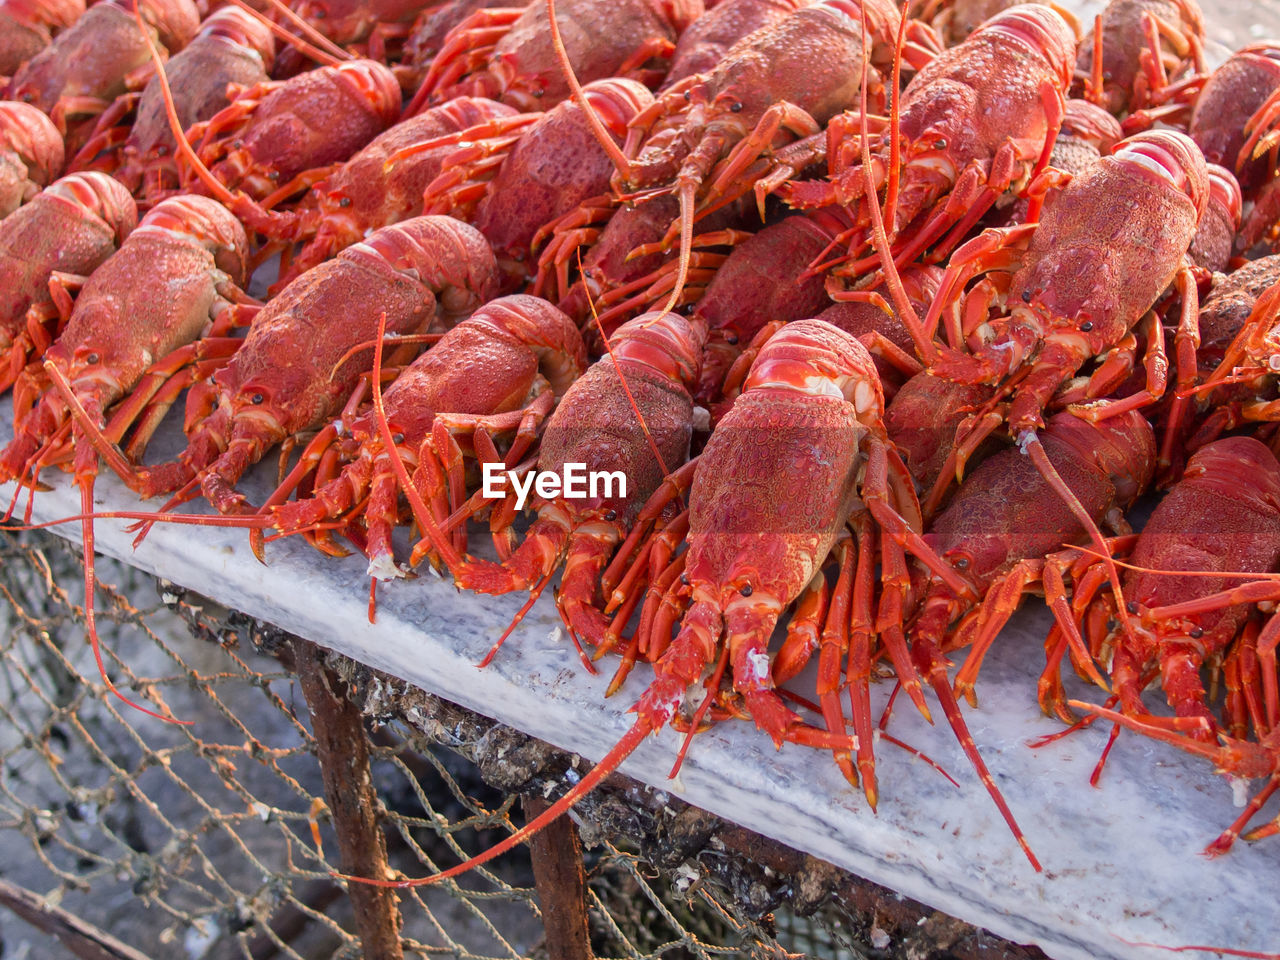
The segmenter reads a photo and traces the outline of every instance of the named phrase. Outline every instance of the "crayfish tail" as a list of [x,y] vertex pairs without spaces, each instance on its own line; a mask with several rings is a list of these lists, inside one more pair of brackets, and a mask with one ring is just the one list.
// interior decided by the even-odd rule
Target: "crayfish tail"
[[426,886],[461,875],[503,854],[528,840],[570,809],[620,766],[655,727],[642,716],[596,766],[592,769],[561,798],[523,827],[504,840],[458,865],[428,877],[405,880],[385,880],[336,874],[347,881],[385,888],[400,889]]

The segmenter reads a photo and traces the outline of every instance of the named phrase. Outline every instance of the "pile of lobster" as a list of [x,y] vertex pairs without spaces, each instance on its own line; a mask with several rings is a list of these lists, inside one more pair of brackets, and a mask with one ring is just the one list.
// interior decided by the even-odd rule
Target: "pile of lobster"
[[[1043,709],[1076,726],[1104,718],[1266,783],[1213,849],[1224,851],[1280,787],[1280,463],[1280,255],[1280,41],[1253,44],[1210,71],[1195,0],[1113,0],[1086,30],[1048,5],[1012,0],[770,0],[563,0],[499,6],[480,0],[229,0],[205,10],[193,0],[0,1],[0,73],[9,75],[0,120],[0,389],[12,391],[15,439],[0,453],[0,479],[35,492],[49,467],[71,471],[82,495],[88,629],[92,641],[93,482],[105,465],[143,498],[169,497],[140,521],[243,526],[261,559],[269,537],[302,536],[324,554],[364,553],[373,581],[403,581],[430,565],[476,593],[529,592],[529,606],[549,587],[586,670],[614,658],[613,693],[634,670],[648,679],[630,733],[548,813],[456,873],[521,841],[586,794],[649,734],[670,725],[693,735],[708,724],[747,717],[774,742],[825,751],[873,807],[878,797],[871,681],[894,681],[926,718],[935,700],[1032,865],[1040,867],[965,726],[984,658],[1024,596],[1041,593],[1055,617],[1038,694]],[[147,460],[147,444],[181,398],[186,447],[170,462]],[[279,445],[279,487],[255,505],[236,485]],[[1100,705],[1067,700],[1062,661],[1111,698]],[[1139,534],[1125,514],[1155,489],[1165,491]],[[245,291],[261,265],[279,265],[265,303]],[[221,516],[174,512],[199,495]],[[818,680],[808,696],[793,688],[811,660]]]

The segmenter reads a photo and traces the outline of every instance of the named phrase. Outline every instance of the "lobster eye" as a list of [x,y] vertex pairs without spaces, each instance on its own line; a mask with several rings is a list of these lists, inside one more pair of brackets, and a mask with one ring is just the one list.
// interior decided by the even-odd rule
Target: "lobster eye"
[[405,439],[404,433],[395,433],[392,437],[393,442],[395,445],[399,445],[403,443]]
[[1091,321],[1086,321],[1081,323],[1079,329],[1083,332],[1089,332],[1093,329],[1094,325]]
[[743,585],[740,589],[740,594],[744,597],[748,597],[752,595],[753,591],[752,587],[749,583]]
[[946,149],[947,145],[947,139],[940,137],[934,141],[933,145],[936,150],[941,150]]
[[88,364],[95,364],[99,363],[100,359],[99,353],[89,353],[85,359]]
[[251,404],[256,405],[260,405],[264,402],[265,398],[263,394],[259,393],[253,395],[250,399]]
[[352,202],[351,198],[343,196],[339,201],[339,206],[345,208],[351,206]]
[[741,102],[733,102],[729,108],[731,112],[737,113],[742,111],[745,105]]
[[728,334],[725,339],[727,344],[732,345],[736,345],[739,341],[739,337],[735,334]]
[[968,557],[960,556],[954,562],[955,569],[964,570],[968,569],[970,562]]
[[1024,289],[1021,295],[1021,299],[1026,303],[1029,303],[1032,297],[1032,292],[1028,289]]
[[1202,628],[1196,627],[1189,631],[1189,636],[1193,639],[1199,639],[1203,637],[1204,631]]
[[1137,614],[1139,607],[1138,603],[1135,601],[1128,601],[1126,604],[1126,609],[1128,613],[1133,614]]
[[605,517],[606,521],[613,522],[617,517],[617,511],[612,509],[606,512]]

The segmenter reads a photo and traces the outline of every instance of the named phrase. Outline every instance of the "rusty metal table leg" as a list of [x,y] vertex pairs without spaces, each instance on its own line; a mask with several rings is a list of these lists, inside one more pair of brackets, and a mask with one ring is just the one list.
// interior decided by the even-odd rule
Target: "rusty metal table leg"
[[[296,638],[293,643],[295,666],[311,715],[326,796],[338,842],[341,871],[354,876],[387,877],[386,844],[376,815],[377,797],[371,778],[368,741],[359,709],[346,696],[345,684],[324,666],[321,649],[309,642]],[[395,891],[352,883],[348,888],[366,960],[403,960],[400,936],[401,918]]]
[[[529,840],[538,900],[542,911],[547,955],[558,960],[592,960],[589,936],[586,902],[586,883],[581,844],[576,827],[570,817],[562,816]],[[549,804],[542,799],[526,796],[523,800],[524,812],[530,820],[546,810]]]

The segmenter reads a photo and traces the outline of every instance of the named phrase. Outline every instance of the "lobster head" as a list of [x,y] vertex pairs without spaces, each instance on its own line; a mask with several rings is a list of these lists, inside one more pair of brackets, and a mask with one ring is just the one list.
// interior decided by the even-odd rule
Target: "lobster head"
[[203,196],[189,194],[171,198],[156,205],[144,217],[138,228],[162,232],[204,247],[213,256],[218,269],[222,271],[238,286],[242,286],[248,276],[248,238],[239,220],[217,201]]
[[27,103],[16,101],[0,101],[0,148],[17,154],[26,166],[28,179],[41,185],[49,183],[63,168],[65,156],[63,139],[56,126],[44,112]]
[[853,336],[823,320],[807,319],[787,324],[763,345],[744,383],[744,391],[764,387],[782,387],[822,396],[839,396],[853,405],[860,422],[881,432],[884,409],[883,391],[874,361],[864,346]]
[[237,47],[254,50],[262,59],[264,70],[270,71],[275,57],[275,43],[271,31],[262,21],[240,8],[229,6],[220,9],[211,15],[202,23],[198,36],[223,38]]
[[1240,185],[1234,174],[1222,166],[1211,163],[1206,166],[1209,182],[1209,204],[1220,208],[1224,211],[1232,224],[1238,230],[1242,220],[1243,199]]
[[64,28],[72,26],[86,10],[86,0],[7,0],[4,4],[4,13],[19,23],[35,26],[40,25]]
[[1122,141],[1112,149],[1112,156],[1145,169],[1186,195],[1195,208],[1197,221],[1202,217],[1209,199],[1210,189],[1209,171],[1203,155],[1196,143],[1188,135],[1172,130],[1156,130],[1139,133]]
[[668,380],[681,384],[690,392],[696,386],[705,331],[690,324],[686,318],[674,313],[650,312],[641,315],[619,327],[609,339],[609,352],[617,362],[627,361],[646,365]]
[[988,20],[974,33],[975,38],[980,33],[992,33],[1015,38],[1038,53],[1052,68],[1064,91],[1070,84],[1076,61],[1076,38],[1074,30],[1057,10],[1035,3],[1031,3],[1004,10]]
[[194,38],[200,26],[200,15],[192,0],[106,0],[111,4],[119,7],[131,16],[137,6],[146,22],[156,31],[159,41],[166,51],[172,53],[182,49]]
[[1093,144],[1100,153],[1108,152],[1124,137],[1121,125],[1113,115],[1102,108],[1086,100],[1073,98],[1066,101],[1065,105],[1062,131],[1076,138],[1085,140]]
[[69,175],[55,182],[44,191],[45,196],[58,197],[82,209],[87,214],[102,220],[115,235],[117,248],[137,225],[137,211],[135,202],[128,190],[118,181],[103,173],[94,171]]
[[1147,419],[1139,411],[1128,411],[1120,415],[1094,422],[1080,418],[1068,412],[1060,413],[1049,419],[1045,430],[1073,448],[1085,462],[1091,463],[1110,478],[1116,492],[1116,503],[1123,509],[1131,505],[1149,486],[1154,476],[1157,451],[1154,433]]

